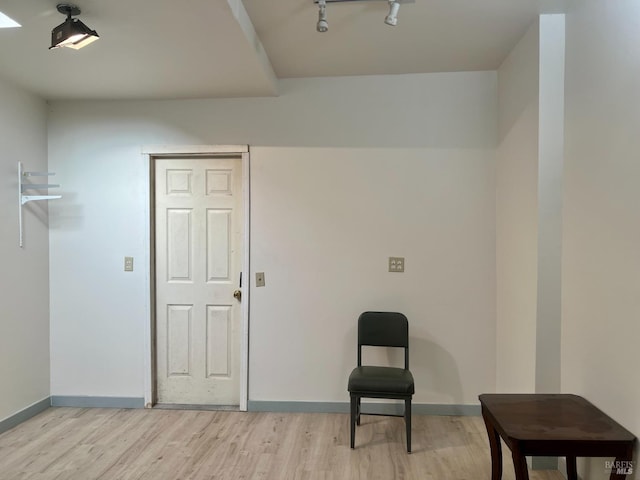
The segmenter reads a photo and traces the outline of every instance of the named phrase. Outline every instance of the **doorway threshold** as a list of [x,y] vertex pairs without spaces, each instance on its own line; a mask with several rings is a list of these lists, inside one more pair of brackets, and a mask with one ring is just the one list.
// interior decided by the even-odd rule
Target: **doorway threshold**
[[153,406],[154,409],[177,410],[185,410],[208,411],[240,411],[239,405],[211,405],[189,404],[172,404],[158,403]]

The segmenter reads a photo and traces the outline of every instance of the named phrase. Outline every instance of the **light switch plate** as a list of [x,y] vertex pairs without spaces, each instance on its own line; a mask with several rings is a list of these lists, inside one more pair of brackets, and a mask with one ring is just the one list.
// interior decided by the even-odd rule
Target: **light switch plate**
[[134,269],[134,258],[132,257],[124,257],[124,271],[128,272],[132,272]]
[[391,272],[400,273],[404,272],[405,261],[405,257],[389,257],[388,262],[388,271]]
[[256,272],[256,287],[264,287],[265,285],[265,276],[264,272]]

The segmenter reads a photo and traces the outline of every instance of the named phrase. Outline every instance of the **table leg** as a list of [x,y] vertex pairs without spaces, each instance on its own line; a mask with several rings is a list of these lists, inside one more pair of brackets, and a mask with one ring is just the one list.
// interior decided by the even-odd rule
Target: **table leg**
[[517,445],[512,446],[512,455],[514,466],[515,476],[516,480],[529,480],[527,463],[526,460],[526,456],[522,455]]
[[577,480],[577,474],[576,457],[574,456],[566,456],[566,462],[567,476],[568,480]]
[[483,417],[488,434],[491,454],[491,461],[492,465],[491,474],[491,480],[501,480],[502,474],[502,462],[501,441],[498,433],[483,409]]

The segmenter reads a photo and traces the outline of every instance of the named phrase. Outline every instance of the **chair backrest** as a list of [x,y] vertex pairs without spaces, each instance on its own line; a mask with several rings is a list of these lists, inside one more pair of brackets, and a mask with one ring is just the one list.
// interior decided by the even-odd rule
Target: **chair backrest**
[[393,312],[372,312],[368,311],[361,314],[358,320],[358,366],[361,366],[362,354],[362,346],[399,347],[404,348],[405,356],[405,369],[409,369],[409,346],[408,323],[406,316],[401,313]]

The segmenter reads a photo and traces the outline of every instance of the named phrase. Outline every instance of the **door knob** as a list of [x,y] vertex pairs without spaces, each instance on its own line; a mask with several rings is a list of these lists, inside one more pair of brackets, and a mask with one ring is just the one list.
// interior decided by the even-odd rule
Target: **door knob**
[[241,300],[241,294],[242,296],[241,290],[238,289],[234,291],[233,296],[235,298],[239,301]]

